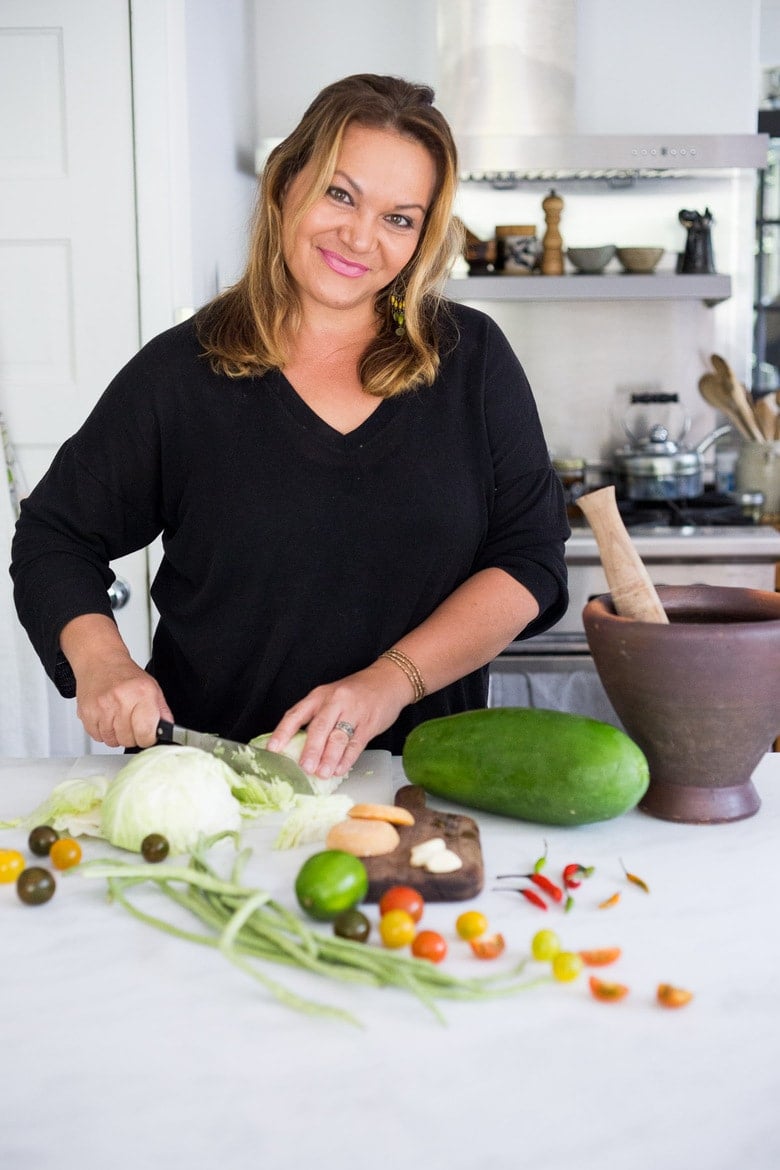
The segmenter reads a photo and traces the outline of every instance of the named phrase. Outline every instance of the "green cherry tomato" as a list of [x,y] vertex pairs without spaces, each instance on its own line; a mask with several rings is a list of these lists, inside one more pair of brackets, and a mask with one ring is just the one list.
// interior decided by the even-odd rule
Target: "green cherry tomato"
[[48,902],[55,892],[56,884],[53,876],[48,869],[42,867],[34,866],[25,869],[19,874],[16,884],[18,895],[21,901],[28,905],[38,905]]
[[21,853],[15,850],[5,850],[0,850],[0,883],[7,884],[16,881],[19,875],[25,869],[25,858]]
[[369,919],[362,912],[354,907],[341,913],[334,919],[333,926],[334,934],[339,937],[360,943],[365,943],[369,937],[371,926]]
[[55,829],[46,824],[37,826],[31,830],[28,839],[28,845],[32,853],[40,857],[44,857],[48,856],[52,845],[59,839],[59,835]]
[[352,854],[339,850],[325,850],[311,856],[301,867],[295,882],[295,893],[301,907],[311,917],[320,921],[333,921],[341,912],[352,908],[364,899],[368,891],[368,876],[362,861]]
[[144,859],[150,863],[158,863],[164,860],[168,856],[169,850],[169,844],[166,838],[160,834],[153,833],[146,836],[143,840],[141,846],[141,852]]

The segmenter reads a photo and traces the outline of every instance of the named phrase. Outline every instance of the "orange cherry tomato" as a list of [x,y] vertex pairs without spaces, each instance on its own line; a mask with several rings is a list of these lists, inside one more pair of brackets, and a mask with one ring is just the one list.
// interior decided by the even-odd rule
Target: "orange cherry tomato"
[[616,961],[621,956],[621,948],[617,947],[611,947],[592,950],[587,950],[579,952],[582,959],[586,966],[593,967],[600,967],[608,965]]
[[424,908],[424,900],[420,892],[411,887],[398,885],[390,888],[381,896],[379,904],[380,916],[392,910],[404,910],[412,918],[415,923],[419,922],[422,916]]
[[590,989],[594,997],[603,1002],[616,1002],[624,998],[629,994],[629,987],[616,983],[606,982],[592,975],[589,980]]
[[434,963],[439,963],[447,956],[447,943],[440,933],[430,930],[425,930],[418,933],[413,940],[411,950],[413,955],[418,958],[427,960]]
[[657,1000],[660,1005],[664,1007],[673,1009],[682,1007],[689,1003],[693,997],[693,992],[667,984],[661,983],[657,989]]
[[0,883],[11,883],[16,881],[18,877],[25,868],[26,863],[24,857],[19,851],[4,849],[0,851]]
[[487,936],[483,936],[469,940],[469,944],[475,956],[480,959],[487,960],[491,960],[496,958],[503,953],[506,944],[503,935],[497,933]]
[[49,855],[52,865],[59,870],[66,870],[80,863],[82,851],[78,842],[70,838],[60,838],[52,844]]
[[488,920],[484,914],[476,910],[464,911],[459,915],[456,921],[456,929],[460,938],[467,941],[479,937],[487,932],[488,928]]

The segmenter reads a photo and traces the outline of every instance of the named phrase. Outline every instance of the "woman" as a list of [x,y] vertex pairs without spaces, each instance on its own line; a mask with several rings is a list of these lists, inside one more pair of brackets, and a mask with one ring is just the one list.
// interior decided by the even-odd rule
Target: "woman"
[[[322,778],[346,770],[368,744],[400,752],[410,727],[430,717],[486,705],[487,665],[511,640],[544,630],[563,614],[567,601],[563,549],[569,526],[527,381],[504,336],[484,314],[443,301],[438,291],[459,243],[452,216],[458,165],[451,133],[428,88],[387,77],[359,74],[325,88],[265,165],[246,270],[239,282],[187,321],[150,342],[119,372],[79,432],[64,444],[42,482],[25,501],[14,542],[12,568],[18,613],[43,663],[63,694],[76,694],[78,714],[90,736],[111,746],[149,746],[160,717],[243,740],[273,729],[272,748],[281,749],[300,728],[308,728],[302,766]],[[105,590],[113,578],[108,562],[149,543],[162,532],[164,556],[151,591],[160,617],[147,670],[132,662],[113,621]]]

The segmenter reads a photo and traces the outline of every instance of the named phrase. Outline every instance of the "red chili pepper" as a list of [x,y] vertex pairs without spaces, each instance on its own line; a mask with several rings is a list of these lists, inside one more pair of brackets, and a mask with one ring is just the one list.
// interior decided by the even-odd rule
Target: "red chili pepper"
[[565,887],[571,889],[578,888],[581,884],[582,879],[589,877],[594,871],[595,866],[585,867],[578,863],[570,863],[563,870],[563,879]]
[[528,901],[542,910],[547,911],[547,905],[541,897],[532,890],[524,889],[519,889],[519,893],[523,895]]
[[546,893],[556,902],[560,903],[563,899],[563,890],[543,874],[535,873],[528,875],[530,881],[531,881]]

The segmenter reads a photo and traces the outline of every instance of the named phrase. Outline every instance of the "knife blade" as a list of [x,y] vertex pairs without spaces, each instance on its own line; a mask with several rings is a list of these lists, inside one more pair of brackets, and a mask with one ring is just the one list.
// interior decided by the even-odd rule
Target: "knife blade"
[[160,720],[156,732],[156,743],[161,744],[174,744],[199,748],[221,759],[239,774],[249,774],[264,780],[283,779],[290,783],[296,793],[311,794],[315,789],[307,773],[293,760],[281,753],[224,738],[214,734],[193,731],[165,720]]

